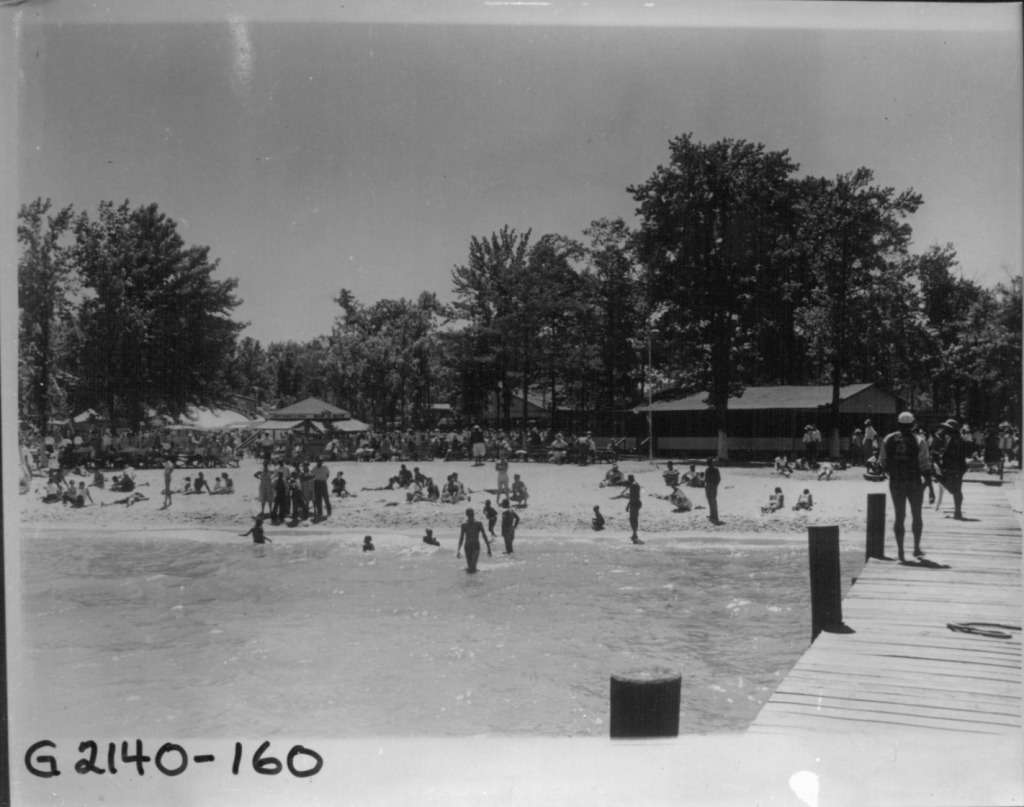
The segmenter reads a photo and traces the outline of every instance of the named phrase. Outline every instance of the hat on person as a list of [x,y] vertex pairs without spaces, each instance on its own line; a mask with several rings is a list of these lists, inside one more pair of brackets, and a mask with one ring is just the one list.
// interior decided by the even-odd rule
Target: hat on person
[[908,411],[903,411],[898,417],[898,424],[913,424],[915,419],[913,414]]
[[940,425],[953,431],[959,431],[959,424],[953,419],[949,419]]

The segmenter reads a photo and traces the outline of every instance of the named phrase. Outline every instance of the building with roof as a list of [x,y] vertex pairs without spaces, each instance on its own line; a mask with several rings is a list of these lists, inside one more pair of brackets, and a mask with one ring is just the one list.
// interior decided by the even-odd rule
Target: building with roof
[[[802,450],[802,436],[806,425],[816,426],[827,443],[833,389],[831,385],[809,386],[791,386],[747,387],[742,394],[729,400],[728,431],[729,450],[756,454],[795,453]],[[670,400],[664,400],[636,407],[633,411],[645,415],[650,413],[656,451],[669,453],[711,454],[717,452],[718,436],[714,412],[707,403],[708,393],[702,392]],[[855,428],[862,428],[865,420],[870,418],[877,432],[884,434],[895,429],[897,413],[905,406],[899,398],[873,384],[856,384],[840,387],[839,428],[842,450],[848,450],[850,436]]]

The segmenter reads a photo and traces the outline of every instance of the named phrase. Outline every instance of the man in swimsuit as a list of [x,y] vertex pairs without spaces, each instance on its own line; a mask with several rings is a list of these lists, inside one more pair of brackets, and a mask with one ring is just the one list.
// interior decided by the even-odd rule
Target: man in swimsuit
[[628,475],[627,480],[628,501],[626,509],[629,515],[629,522],[632,530],[631,541],[635,544],[639,545],[645,543],[638,538],[639,511],[642,506],[640,495],[641,490],[640,486],[635,480],[634,475]]
[[473,509],[469,507],[466,511],[467,521],[461,525],[459,541],[457,552],[457,558],[461,558],[461,552],[464,542],[466,550],[467,573],[475,573],[480,550],[479,538],[483,538],[487,546],[487,553],[489,557],[492,555],[491,546],[482,523],[475,521],[475,514]]

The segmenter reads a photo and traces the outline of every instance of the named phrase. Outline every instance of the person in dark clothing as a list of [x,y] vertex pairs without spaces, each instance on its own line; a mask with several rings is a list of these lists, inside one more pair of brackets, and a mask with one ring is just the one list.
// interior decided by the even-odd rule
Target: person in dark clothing
[[962,490],[963,477],[967,468],[967,449],[961,436],[958,423],[951,418],[941,425],[940,431],[943,435],[943,442],[940,448],[940,460],[939,464],[942,470],[942,475],[940,482],[952,495],[954,503],[954,519],[963,519],[962,508],[963,497]]
[[905,520],[907,505],[910,505],[914,545],[913,556],[918,557],[925,555],[920,546],[923,529],[922,509],[925,486],[922,477],[931,475],[932,463],[926,440],[913,433],[915,418],[911,412],[902,412],[898,418],[898,430],[888,435],[882,440],[879,455],[879,463],[889,476],[889,485],[894,507],[894,530],[899,560],[905,561],[904,548]]
[[485,500],[483,509],[484,515],[487,520],[487,527],[492,537],[496,537],[494,529],[498,517],[498,513],[491,504],[489,499]]
[[626,508],[629,515],[629,522],[632,530],[631,541],[635,544],[640,545],[644,543],[638,536],[639,512],[642,507],[642,503],[640,497],[641,489],[639,483],[636,482],[633,475],[627,477],[627,483],[628,500]]
[[289,514],[288,498],[289,494],[283,471],[277,471],[274,481],[274,498],[271,510],[271,519],[272,523],[277,524],[285,520]]
[[314,491],[314,508],[316,519],[319,520],[323,518],[325,509],[328,517],[332,514],[332,510],[328,490],[329,470],[323,464],[323,459],[317,459],[315,467],[312,472]]
[[720,523],[719,518],[717,504],[717,496],[718,490],[721,480],[721,475],[719,470],[716,465],[716,461],[714,457],[710,457],[707,461],[707,468],[704,474],[704,486],[709,508],[709,520],[716,524]]
[[513,554],[513,544],[515,536],[515,530],[521,520],[518,515],[510,506],[509,499],[505,499],[500,503],[503,510],[502,515],[502,535],[505,546],[505,554]]
[[257,517],[254,525],[247,533],[241,534],[240,538],[252,535],[254,544],[262,544],[266,542],[273,542],[263,533],[263,521],[262,517]]
[[596,531],[600,531],[604,529],[605,524],[605,520],[600,511],[599,506],[595,505],[593,509],[594,511],[594,516],[592,520],[592,528]]
[[461,551],[464,543],[466,549],[467,573],[475,573],[480,551],[479,540],[482,536],[486,544],[488,557],[492,555],[491,546],[483,525],[474,519],[475,514],[473,509],[469,507],[466,511],[467,521],[461,525],[459,543],[457,549],[457,558],[461,558]]

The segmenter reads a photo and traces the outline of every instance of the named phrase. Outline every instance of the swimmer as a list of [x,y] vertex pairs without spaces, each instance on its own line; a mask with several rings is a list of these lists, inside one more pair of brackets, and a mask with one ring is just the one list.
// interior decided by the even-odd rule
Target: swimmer
[[432,529],[428,528],[425,530],[425,534],[422,539],[423,543],[434,546],[440,546],[439,542],[433,535]]
[[605,524],[605,520],[600,511],[599,506],[595,505],[593,509],[594,511],[594,516],[592,520],[592,528],[596,531],[600,531],[604,529]]
[[263,529],[263,518],[259,516],[255,520],[254,526],[246,533],[240,535],[240,537],[244,537],[252,535],[254,544],[262,544],[266,542],[272,543],[271,539],[265,536]]
[[770,496],[768,505],[761,508],[762,514],[770,514],[782,509],[784,506],[784,496],[780,487],[776,487],[774,493]]
[[497,521],[498,513],[492,505],[489,499],[484,502],[483,512],[487,520],[487,526],[490,533],[491,537],[497,537],[494,531],[494,527]]
[[368,535],[364,537],[364,542],[362,548],[362,552],[374,551],[376,550],[372,542],[372,537]]
[[794,511],[805,510],[811,510],[813,506],[813,499],[808,489],[804,489],[803,493],[798,498],[797,502],[793,508]]
[[510,506],[508,499],[504,499],[500,505],[503,509],[502,518],[502,535],[505,545],[505,554],[509,555],[513,554],[513,544],[515,536],[515,530],[520,522],[519,516]]
[[461,552],[464,542],[466,549],[467,573],[475,573],[480,550],[479,540],[481,536],[486,543],[488,557],[492,556],[491,546],[483,525],[475,520],[474,509],[470,508],[465,511],[467,519],[461,526],[459,541],[457,549],[457,558],[461,558]]

